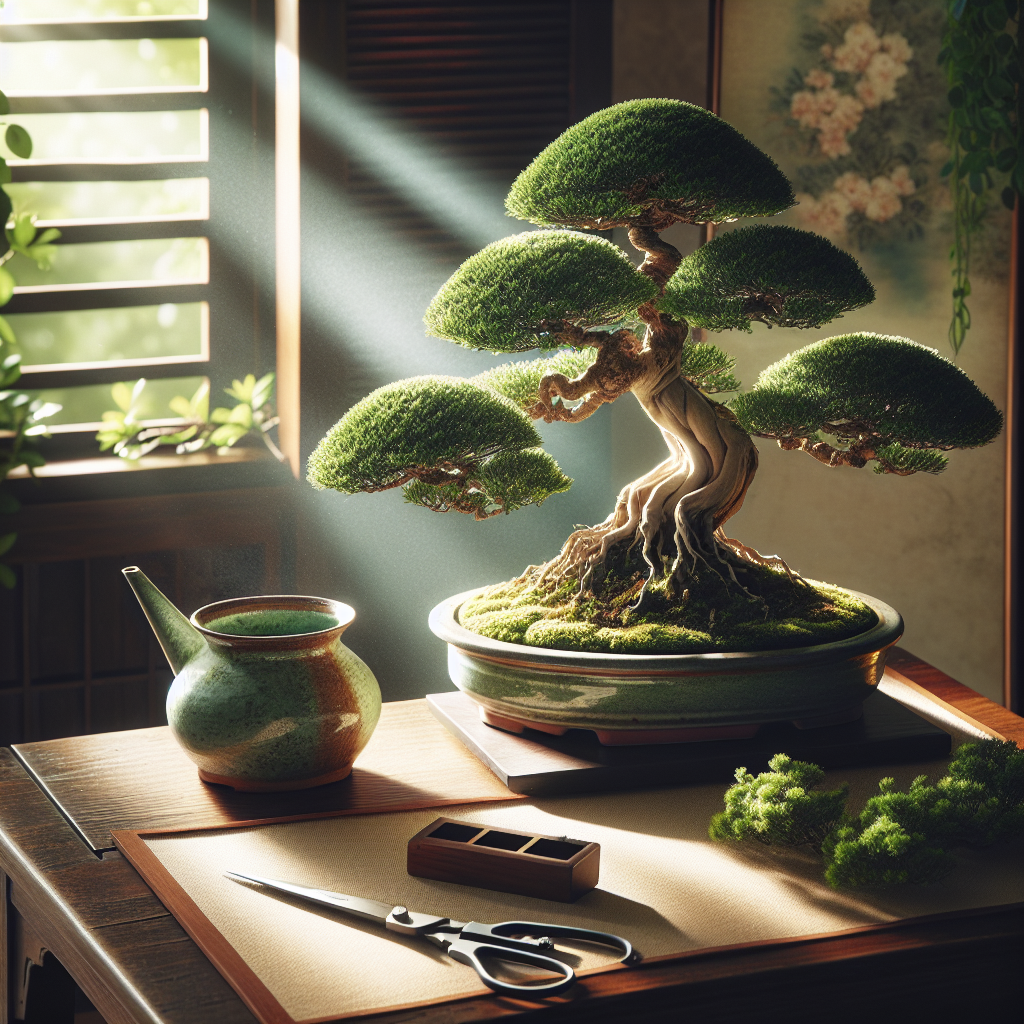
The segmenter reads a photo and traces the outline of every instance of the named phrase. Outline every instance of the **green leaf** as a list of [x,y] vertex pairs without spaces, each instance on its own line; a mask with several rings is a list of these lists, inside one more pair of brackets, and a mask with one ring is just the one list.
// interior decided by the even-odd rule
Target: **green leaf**
[[948,92],[947,97],[950,106],[954,108],[959,108],[963,106],[965,102],[965,91],[961,85],[957,85]]
[[6,491],[0,490],[0,515],[10,515],[16,513],[21,507],[21,503],[12,495]]
[[53,262],[59,251],[58,247],[51,245],[41,245],[37,244],[25,248],[25,255],[34,261],[40,270],[47,270],[51,269]]
[[246,403],[240,403],[231,412],[229,416],[228,422],[242,426],[247,430],[252,426],[253,419],[251,406]]
[[8,565],[0,564],[0,584],[9,590],[15,588],[17,581],[14,571]]
[[42,245],[53,241],[61,237],[61,231],[56,228],[47,228],[36,240],[36,245]]
[[6,94],[0,91],[0,116],[7,116],[10,112],[10,104]]
[[191,414],[191,406],[189,400],[183,396],[176,396],[170,400],[169,405],[171,411],[183,418],[189,418]]
[[0,185],[5,185],[10,183],[12,179],[12,173],[8,165],[6,160],[0,157]]
[[260,409],[269,401],[272,395],[274,386],[275,376],[274,372],[269,372],[262,377],[257,381],[253,390],[251,404],[254,409]]
[[977,173],[972,173],[969,177],[970,190],[979,196],[984,190],[984,184],[981,175]]
[[118,382],[113,385],[111,391],[112,397],[119,408],[126,413],[130,410],[133,397],[132,391],[126,383],[122,382]]
[[7,534],[0,536],[0,556],[6,553],[14,544],[18,536],[16,532],[12,532]]
[[8,321],[4,318],[0,316],[0,338],[8,344],[16,344],[16,337]]
[[5,136],[6,145],[15,155],[23,159],[31,158],[32,148],[31,138],[26,130],[20,126],[12,124],[8,126]]
[[15,222],[13,230],[13,244],[24,247],[30,244],[34,239],[36,232],[33,215],[28,214],[21,214],[15,218]]
[[209,438],[211,444],[220,447],[229,447],[233,445],[242,437],[247,433],[247,429],[239,424],[229,423],[218,428]]
[[1016,148],[1012,147],[1008,147],[999,151],[995,157],[995,166],[997,170],[1004,173],[1009,172],[1012,168],[1017,159],[1018,154]]
[[1006,26],[1008,20],[1004,9],[1000,9],[1000,4],[991,4],[984,7],[982,11],[982,17],[986,25],[995,32],[1003,32]]
[[37,452],[33,451],[22,451],[23,464],[32,468],[38,468],[45,465],[45,458]]
[[947,177],[953,170],[955,165],[953,160],[950,160],[942,167],[939,173],[941,177]]
[[15,280],[8,270],[4,267],[0,267],[0,306],[7,304],[13,295],[15,284]]
[[210,415],[210,421],[214,423],[225,423],[230,420],[231,410],[224,407],[218,407],[214,409]]

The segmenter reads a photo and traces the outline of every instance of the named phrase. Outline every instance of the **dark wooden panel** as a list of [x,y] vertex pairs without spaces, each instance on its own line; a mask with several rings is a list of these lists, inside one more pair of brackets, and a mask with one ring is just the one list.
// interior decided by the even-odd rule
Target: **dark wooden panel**
[[[90,575],[91,647],[93,678],[130,673],[145,673],[148,669],[152,631],[133,592],[126,586],[121,570],[127,563],[124,554],[91,559]],[[165,587],[173,577],[173,556],[168,552],[139,557],[132,564],[138,564],[149,577]]]
[[18,584],[13,590],[0,586],[0,687],[21,684],[22,611],[23,603],[21,599],[20,570],[16,570],[19,580]]
[[64,687],[50,687],[34,688],[29,694],[29,726],[31,733],[43,740],[79,735],[87,730],[86,711],[86,687],[83,683]]
[[60,641],[31,646],[29,672],[33,683],[78,678],[85,672],[84,601],[85,564],[83,560],[28,565],[25,577],[29,627],[32,634],[52,637]]

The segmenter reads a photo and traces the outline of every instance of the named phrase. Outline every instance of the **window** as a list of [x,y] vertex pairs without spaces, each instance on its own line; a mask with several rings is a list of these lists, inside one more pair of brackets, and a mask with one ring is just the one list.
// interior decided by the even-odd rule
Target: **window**
[[46,453],[48,460],[96,454],[94,435],[101,412],[113,406],[109,388],[118,381],[147,377],[142,417],[173,419],[167,402],[178,393],[189,397],[203,379],[210,379],[214,397],[233,377],[274,367],[273,0],[93,0],[8,0],[0,13],[0,85],[11,100],[11,120],[27,129],[33,140],[32,156],[23,160],[4,150],[14,177],[8,188],[16,213],[33,213],[38,227],[58,227],[62,233],[52,270],[42,271],[19,254],[7,264],[18,285],[5,313],[17,336],[23,357],[22,386],[61,404]]

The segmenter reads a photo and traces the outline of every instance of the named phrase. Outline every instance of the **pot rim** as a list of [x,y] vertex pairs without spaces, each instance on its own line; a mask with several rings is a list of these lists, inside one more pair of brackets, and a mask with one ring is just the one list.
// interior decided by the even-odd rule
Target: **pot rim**
[[[337,639],[355,618],[355,610],[348,604],[331,599],[304,595],[259,595],[225,599],[199,607],[188,620],[207,640],[220,645],[241,648],[301,649],[322,646]],[[219,632],[208,628],[205,623],[229,614],[264,611],[285,610],[317,611],[332,615],[338,620],[337,625],[320,630],[304,633],[252,636]]]
[[878,615],[878,621],[866,631],[853,637],[821,644],[778,650],[649,655],[557,650],[494,640],[468,630],[458,622],[458,611],[466,601],[487,588],[479,587],[453,596],[439,603],[429,612],[428,625],[432,632],[451,646],[470,655],[507,663],[529,664],[539,668],[652,672],[677,672],[740,671],[762,667],[781,669],[793,664],[830,663],[876,652],[897,642],[903,634],[905,624],[900,614],[889,605],[869,595],[843,588],[867,604]]

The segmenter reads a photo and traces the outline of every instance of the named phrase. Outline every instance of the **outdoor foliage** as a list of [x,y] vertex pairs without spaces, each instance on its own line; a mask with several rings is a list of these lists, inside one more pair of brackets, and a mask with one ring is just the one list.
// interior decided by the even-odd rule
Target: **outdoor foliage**
[[214,447],[222,455],[250,432],[256,432],[279,461],[284,458],[267,433],[279,422],[273,410],[273,392],[275,375],[271,372],[257,380],[251,373],[242,381],[236,380],[224,392],[236,401],[233,407],[218,407],[209,412],[209,383],[204,381],[190,399],[178,395],[168,403],[176,421],[172,425],[147,423],[140,418],[138,411],[147,381],[142,377],[132,387],[122,381],[113,386],[111,394],[118,408],[102,413],[104,426],[96,436],[101,451],[110,450],[121,457],[135,461],[160,446],[174,446],[177,455]]
[[1011,741],[988,740],[962,745],[956,752],[945,775],[932,787],[925,776],[915,778],[906,792],[897,789],[892,778],[881,779],[877,796],[871,797],[856,818],[846,809],[847,786],[824,793],[812,790],[825,776],[819,767],[778,754],[770,762],[771,772],[754,777],[741,768],[736,771],[737,784],[725,793],[726,810],[713,818],[708,832],[713,840],[756,840],[770,844],[812,847],[822,853],[826,880],[833,888],[935,882],[954,869],[957,862],[951,851],[960,846],[982,846],[1024,836],[1024,753]]
[[[0,316],[0,516],[14,514],[21,505],[3,485],[11,471],[25,465],[30,473],[46,463],[35,442],[48,432],[44,421],[62,408],[57,403],[47,403],[15,388],[21,376],[21,356],[17,349],[17,340],[8,321]],[[12,299],[16,281],[4,265],[17,253],[21,253],[43,270],[49,269],[56,249],[51,243],[60,236],[60,231],[52,227],[38,234],[33,216],[21,215],[12,218],[12,203],[5,190],[0,187],[0,220],[5,230],[6,250],[0,258],[0,307],[5,305]],[[18,156],[26,159],[31,156],[32,144],[29,134],[19,125],[8,124],[5,135],[7,147]],[[16,579],[11,567],[0,562],[0,585],[9,589],[15,587]],[[16,542],[16,532],[0,533],[0,557],[4,556]],[[6,160],[0,156],[0,186],[11,182],[11,172]],[[0,91],[0,116],[6,116],[10,110],[8,98]]]

